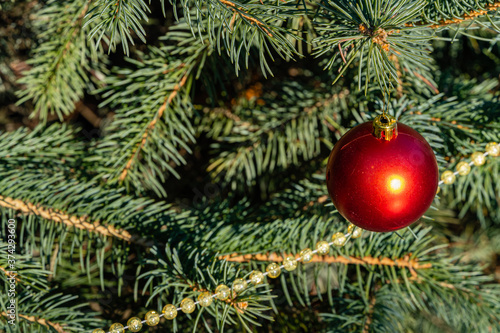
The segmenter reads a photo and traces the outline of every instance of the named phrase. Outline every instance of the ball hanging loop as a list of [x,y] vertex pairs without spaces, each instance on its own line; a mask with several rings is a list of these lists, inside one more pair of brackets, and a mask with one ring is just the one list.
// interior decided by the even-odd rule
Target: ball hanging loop
[[398,132],[397,127],[397,120],[393,117],[384,113],[374,118],[372,125],[373,126],[372,133],[377,139],[381,139],[387,141],[389,141],[397,137]]

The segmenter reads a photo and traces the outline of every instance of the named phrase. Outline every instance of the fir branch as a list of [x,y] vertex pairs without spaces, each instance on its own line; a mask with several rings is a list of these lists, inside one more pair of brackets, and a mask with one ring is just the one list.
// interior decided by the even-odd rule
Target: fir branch
[[[61,333],[66,333],[69,331],[65,331],[62,325],[61,324],[52,322],[42,318],[18,313],[17,315],[18,317],[28,321],[31,322],[39,324],[45,327],[54,329],[56,332]],[[7,313],[1,311],[0,315],[4,317],[8,317]]]
[[286,5],[268,3],[264,4],[259,0],[245,0],[241,1],[227,0],[174,0],[174,4],[179,1],[184,11],[185,20],[191,27],[193,35],[203,31],[206,35],[211,46],[218,49],[219,53],[225,52],[234,64],[235,71],[239,72],[241,63],[247,68],[254,54],[258,54],[261,69],[264,75],[272,74],[271,68],[268,61],[273,61],[276,54],[285,59],[290,60],[299,53],[292,42],[300,38],[295,34],[296,29],[286,27],[288,19],[293,20],[294,16]]
[[0,195],[0,206],[22,212],[24,214],[33,214],[45,219],[50,220],[67,225],[67,226],[92,232],[105,236],[113,237],[115,238],[134,243],[147,247],[151,246],[153,242],[139,236],[130,234],[128,231],[116,228],[111,225],[104,226],[98,222],[100,221],[90,222],[83,217],[71,216],[61,211],[43,207],[17,199],[6,197]]
[[[128,188],[133,187],[138,194],[146,189],[153,189],[160,196],[167,196],[162,184],[170,174],[179,177],[174,167],[186,162],[180,151],[182,149],[190,153],[189,143],[194,142],[194,131],[191,124],[192,106],[190,100],[190,90],[206,59],[213,52],[209,45],[201,43],[186,30],[188,26],[184,23],[171,28],[164,40],[171,45],[164,45],[159,48],[150,48],[148,55],[141,55],[144,59],[140,62],[128,59],[137,68],[133,69],[115,69],[113,76],[108,77],[108,86],[100,92],[105,99],[101,106],[108,105],[114,109],[116,114],[114,120],[107,129],[109,134],[96,143],[96,150],[92,160],[97,162],[96,171],[109,183],[122,183]],[[123,128],[128,128],[126,135],[121,132]],[[104,159],[98,157],[107,156]]]
[[[128,171],[132,165],[132,164],[137,158],[141,149],[145,145],[148,138],[150,132],[154,129],[155,125],[159,119],[161,119],[164,112],[178,93],[179,91],[185,84],[187,82],[188,74],[186,73],[181,79],[179,83],[175,85],[173,89],[170,94],[166,97],[164,102],[158,110],[153,119],[148,125],[142,137],[140,144],[136,148],[132,156],[128,161],[125,166],[119,178],[120,181],[122,181],[126,178]],[[182,66],[178,66],[177,68],[184,68],[183,63]],[[168,70],[163,72],[164,74],[168,73]]]
[[[359,265],[378,266],[401,267],[408,268],[412,275],[416,274],[415,270],[432,268],[432,263],[420,264],[416,258],[412,259],[408,256],[396,259],[386,258],[374,258],[370,256],[361,257],[345,256],[322,256],[314,255],[312,258],[311,263],[339,263],[347,265]],[[225,260],[231,262],[241,262],[239,263],[254,261],[277,262],[282,262],[284,257],[292,256],[295,257],[300,257],[297,255],[284,253],[280,255],[279,253],[261,254],[254,254],[240,255],[236,253],[235,254],[227,255],[219,257],[220,260]]]
[[[428,26],[433,29],[444,27],[448,25],[456,24],[466,22],[464,21],[472,20],[480,16],[488,14],[489,12],[498,10],[500,7],[500,1],[496,1],[493,3],[491,3],[485,6],[484,9],[476,10],[472,10],[468,13],[464,13],[460,18],[444,19],[440,20],[439,23]],[[426,22],[420,22],[416,25],[426,25]],[[411,24],[408,25],[411,26]]]
[[[340,91],[326,88],[321,92],[300,85],[296,83],[285,83],[273,91],[266,87],[267,93],[258,98],[249,100],[242,98],[233,110],[225,110],[221,113],[214,113],[207,117],[206,122],[203,126],[217,142],[211,146],[216,149],[224,148],[224,152],[212,160],[207,169],[216,180],[222,179],[224,182],[231,183],[234,188],[240,184],[250,185],[260,176],[281,171],[293,165],[297,165],[304,161],[310,161],[321,153],[321,142],[329,142],[331,133],[340,127],[336,121],[338,109],[348,100],[353,98],[347,89]],[[262,187],[270,184],[264,181]]]
[[89,0],[79,0],[64,4],[59,1],[51,0],[37,14],[36,26],[40,32],[39,37],[42,42],[35,51],[31,59],[26,62],[32,66],[18,82],[26,87],[17,93],[20,97],[19,104],[30,100],[34,101],[34,111],[32,117],[37,115],[42,121],[46,121],[49,114],[54,113],[62,120],[64,116],[74,111],[76,102],[80,100],[90,80],[87,74],[91,69],[102,70],[102,65],[98,62],[99,57],[96,52],[92,52],[87,48],[93,44],[85,41],[85,31],[82,27],[82,21],[89,8]]
[[[234,3],[230,1],[226,0],[217,0],[221,3],[225,5],[231,10],[233,11],[235,16],[237,14],[243,18],[247,20],[253,24],[255,24],[261,28],[269,37],[273,37],[273,34],[266,28],[264,23],[261,21],[255,18],[256,17],[249,16],[247,11],[245,11],[243,7],[239,7]],[[230,26],[234,25],[234,15],[231,20]]]
[[[132,32],[146,44],[146,33],[140,21],[148,21],[149,7],[143,0],[98,0],[93,2],[93,8],[86,14],[84,28],[88,25],[93,25],[93,27],[89,32],[89,38],[95,38],[95,44],[98,45],[102,40],[109,45],[109,51],[114,50],[116,46],[117,42],[121,42],[125,54],[129,56],[129,48],[128,43],[134,44]],[[109,38],[102,39],[106,33],[109,34]]]
[[[0,266],[0,271],[2,271],[6,277],[12,277],[13,274],[9,271],[7,271],[4,267]],[[19,274],[16,274],[15,276],[15,280],[18,282],[20,281]]]
[[[38,258],[27,253],[22,254],[18,249],[15,256],[16,271],[20,277],[15,287],[16,311],[15,327],[7,321],[12,320],[12,308],[7,308],[10,304],[9,299],[13,299],[10,291],[6,288],[0,292],[0,331],[13,332],[49,331],[66,332],[77,332],[103,323],[100,319],[94,318],[95,313],[89,312],[85,304],[76,304],[77,296],[59,293],[52,293],[52,287],[49,283],[50,272],[44,269]],[[1,265],[7,264],[11,258],[7,256],[7,243],[0,242],[1,253],[0,258]],[[24,250],[24,246],[31,246],[27,242],[19,249]],[[0,279],[6,281],[1,274]],[[26,239],[17,234],[22,240]]]
[[415,68],[424,69],[428,67],[429,59],[427,55],[428,43],[431,37],[427,27],[406,27],[405,25],[418,17],[423,7],[424,0],[409,0],[401,1],[392,0],[383,2],[347,1],[326,1],[322,4],[323,10],[323,20],[317,22],[319,36],[314,40],[316,57],[333,53],[324,69],[330,69],[336,64],[336,60],[339,55],[343,60],[338,74],[333,83],[337,82],[344,74],[349,66],[355,61],[359,61],[359,70],[358,75],[359,87],[364,80],[366,95],[371,79],[375,81],[382,91],[389,93],[399,79],[394,63],[390,60],[391,56],[397,57],[401,64],[409,65]]
[[437,29],[451,25],[468,21],[487,14],[492,11],[497,11],[500,6],[500,2],[497,0],[469,1],[454,1],[452,6],[446,2],[428,1],[427,5],[422,13],[422,19],[416,23],[410,23],[406,26],[420,26],[425,25],[433,29]]
[[[179,304],[184,297],[195,298],[199,295],[200,291],[209,291],[212,295],[219,284],[231,286],[231,282],[238,278],[247,278],[250,272],[228,262],[216,260],[211,253],[205,250],[201,251],[187,243],[181,245],[178,250],[168,247],[160,251],[155,246],[151,249],[154,257],[146,262],[152,269],[139,276],[137,283],[145,281],[144,290],[151,288],[152,292],[147,303],[158,304]],[[233,294],[224,302],[214,301],[213,305],[204,308],[198,313],[198,318],[212,317],[218,330],[222,331],[228,326],[239,326],[240,330],[250,332],[249,325],[262,326],[254,319],[259,318],[270,320],[270,316],[266,312],[271,308],[266,305],[274,296],[260,286],[249,286],[245,291]],[[174,326],[173,332],[177,331],[178,327]],[[219,317],[221,313],[225,313],[223,317]]]
[[[112,249],[113,259],[119,268],[126,264],[124,258],[132,247],[126,243],[138,244],[147,250],[151,244],[161,243],[160,235],[167,234],[167,228],[163,234],[161,226],[169,226],[173,211],[164,203],[142,198],[136,198],[126,195],[124,189],[104,187],[91,177],[92,164],[82,163],[85,158],[83,145],[75,139],[75,131],[64,125],[54,124],[48,128],[38,127],[34,131],[30,132],[23,128],[11,133],[0,134],[0,191],[2,198],[0,202],[0,213],[12,215],[18,209],[25,222],[19,232],[18,237],[23,239],[27,251],[36,251],[43,262],[58,264],[61,254],[79,249],[80,253],[89,256],[93,253],[99,259],[98,263],[101,269],[106,262],[102,251],[106,246],[108,236],[114,240]],[[57,253],[57,260],[53,261],[53,250],[56,243],[62,248]],[[90,266],[82,262],[82,269],[90,270]],[[65,246],[66,242],[73,243],[71,250]],[[154,234],[156,239],[144,236]],[[91,168],[84,171],[83,166]]]

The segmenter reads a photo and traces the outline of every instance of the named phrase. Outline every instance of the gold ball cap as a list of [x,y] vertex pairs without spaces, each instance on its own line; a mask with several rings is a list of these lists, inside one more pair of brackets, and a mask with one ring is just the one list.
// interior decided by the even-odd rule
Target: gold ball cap
[[372,133],[376,138],[384,140],[389,141],[397,137],[398,132],[397,129],[397,122],[396,118],[386,114],[381,114],[376,117],[373,121],[373,129]]

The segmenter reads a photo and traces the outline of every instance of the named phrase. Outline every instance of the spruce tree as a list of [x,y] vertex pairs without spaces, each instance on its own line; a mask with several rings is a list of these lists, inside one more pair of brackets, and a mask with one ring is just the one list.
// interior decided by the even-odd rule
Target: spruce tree
[[[0,292],[0,330],[4,332],[90,332],[139,317],[142,321],[149,310],[160,313],[168,303],[177,308],[186,297],[196,301],[201,293],[215,294],[219,284],[235,289],[235,279],[248,279],[253,270],[265,272],[267,267],[331,237],[337,232],[347,233],[351,239],[289,272],[283,268],[278,278],[265,277],[264,283],[218,295],[208,307],[196,305],[193,313],[178,312],[174,320],[165,319],[175,311],[163,314],[157,326],[143,324],[142,331],[190,332],[500,332],[500,276],[497,264],[500,251],[500,161],[491,142],[500,142],[500,1],[490,0],[170,0],[8,0],[0,2],[0,234],[0,279],[5,283]],[[484,163],[441,185],[431,208],[417,223],[396,232],[380,233],[363,231],[359,238],[352,237],[352,228],[331,203],[326,187],[325,170],[330,151],[342,135],[356,125],[370,120],[384,111],[418,131],[429,142],[437,158],[440,174],[472,159],[475,152],[491,152]]]

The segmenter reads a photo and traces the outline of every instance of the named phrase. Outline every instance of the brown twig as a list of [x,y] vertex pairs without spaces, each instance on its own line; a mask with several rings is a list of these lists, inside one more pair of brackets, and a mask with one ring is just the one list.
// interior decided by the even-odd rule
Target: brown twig
[[402,97],[403,93],[403,84],[402,77],[401,66],[399,62],[398,58],[395,54],[391,54],[389,57],[389,59],[393,61],[396,69],[397,78],[397,82],[398,84],[396,89],[397,95],[400,99]]
[[[485,15],[490,11],[498,10],[500,7],[500,0],[486,6],[484,10],[474,11],[467,13],[463,14],[461,18],[457,18],[444,20],[440,20],[438,24],[433,24],[428,27],[435,29],[449,25],[454,24],[462,23],[462,22],[474,19],[479,16]],[[425,22],[420,22],[416,24],[417,26],[429,24]],[[405,25],[407,26],[412,27],[414,25],[409,23]]]
[[60,64],[62,59],[65,55],[68,50],[69,50],[71,43],[75,42],[74,41],[74,38],[78,32],[78,31],[75,27],[78,25],[81,25],[82,20],[89,9],[90,1],[87,1],[82,11],[73,25],[72,28],[75,28],[71,35],[71,36],[68,40],[63,50],[59,56],[58,58],[55,66],[55,70],[57,70]]
[[49,268],[50,273],[49,273],[47,278],[49,282],[50,281],[53,279],[53,275],[57,260],[59,252],[59,243],[55,243],[52,256],[51,257]]
[[88,107],[81,101],[80,101],[76,103],[75,108],[91,125],[96,128],[99,128],[102,120],[103,119],[98,116]]
[[127,174],[133,163],[133,162],[137,157],[140,151],[144,146],[149,136],[149,134],[154,128],[157,122],[162,116],[167,107],[175,97],[178,93],[181,87],[183,87],[186,82],[188,77],[188,73],[186,73],[178,84],[176,84],[174,88],[170,94],[166,97],[164,102],[158,110],[155,116],[151,122],[150,122],[145,131],[140,142],[132,154],[132,157],[128,161],[121,174],[118,180],[122,181],[126,178]]
[[412,73],[426,84],[433,90],[435,94],[439,94],[439,90],[427,79],[420,74],[414,71]]
[[348,63],[347,62],[344,56],[341,44],[342,41],[340,41],[338,45],[340,54],[344,63]]
[[99,221],[92,222],[86,221],[84,217],[70,216],[61,211],[44,207],[20,200],[1,196],[0,194],[0,206],[19,211],[25,214],[33,214],[41,217],[45,219],[61,223],[71,227],[97,233],[106,236],[114,237],[125,241],[134,243],[145,246],[151,246],[153,242],[136,235],[132,235],[128,231],[116,228],[112,226],[104,226],[99,223]]
[[[54,323],[42,318],[37,318],[33,316],[24,315],[22,314],[18,314],[18,317],[22,318],[31,322],[34,322],[46,327],[49,328],[51,327],[60,333],[65,333],[68,332],[64,330],[61,324],[57,323]],[[5,312],[1,312],[2,317],[8,317],[8,314]]]
[[[6,270],[5,268],[0,266],[0,271],[2,271],[6,276],[11,277],[11,272]],[[18,274],[15,275],[15,279],[18,283],[20,281],[20,277],[19,279]]]
[[[264,25],[262,22],[255,18],[246,14],[249,14],[245,11],[244,11],[242,7],[238,7],[233,3],[229,1],[225,0],[219,0],[219,2],[229,7],[233,12],[237,13],[242,17],[248,20],[251,24],[255,24],[259,26],[269,37],[273,37],[273,36]],[[234,22],[232,18],[230,25]],[[234,19],[234,14],[233,17]]]
[[[375,258],[368,256],[360,258],[349,256],[350,257],[338,256],[322,256],[314,255],[310,262],[325,263],[334,263],[364,265],[375,265],[408,268],[413,277],[417,275],[416,270],[421,269],[427,269],[432,267],[431,263],[420,264],[417,259],[411,259],[407,256],[393,260],[389,258]],[[275,253],[265,254],[255,254],[239,255],[235,253],[233,254],[219,257],[220,260],[224,259],[228,261],[235,262],[264,261],[279,262],[283,261],[283,257],[279,254]],[[298,255],[288,254],[284,254],[285,257],[290,256],[300,257]]]

